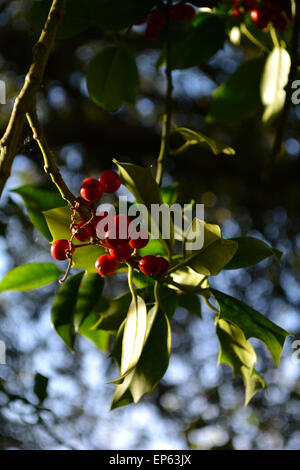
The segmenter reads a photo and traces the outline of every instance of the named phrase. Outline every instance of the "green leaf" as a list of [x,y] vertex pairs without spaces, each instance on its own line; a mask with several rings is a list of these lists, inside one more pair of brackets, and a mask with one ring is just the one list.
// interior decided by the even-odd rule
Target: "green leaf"
[[28,211],[28,214],[33,224],[48,241],[52,241],[52,237],[50,232],[46,221],[44,216],[41,212],[58,207],[65,206],[66,202],[62,198],[59,193],[38,188],[31,185],[25,185],[11,191],[21,196]]
[[279,365],[280,358],[285,339],[290,334],[244,303],[226,294],[214,289],[210,289],[217,301],[220,307],[220,319],[224,319],[232,323],[241,329],[247,339],[252,337],[258,339],[264,343],[271,354],[276,365]]
[[138,363],[144,344],[147,321],[147,311],[145,301],[138,295],[137,298],[133,298],[127,314],[124,331],[122,346],[122,355],[120,372],[122,376],[131,370]]
[[146,208],[148,212],[148,220],[149,228],[151,227],[152,232],[157,229],[162,244],[167,251],[169,251],[173,244],[173,240],[164,240],[161,236],[162,232],[161,227],[157,227],[156,221],[151,216],[151,209],[153,204],[161,205],[163,203],[159,186],[154,179],[151,168],[146,168],[130,163],[124,163],[113,160],[118,167],[120,176],[124,185],[134,196],[138,204],[143,204]]
[[[88,28],[91,22],[88,10],[88,4],[89,0],[67,0],[66,5],[66,14],[61,24],[58,29],[57,36],[60,39],[65,39],[76,35]],[[33,2],[30,12],[30,22],[33,35],[39,35],[42,31],[52,4],[52,0],[40,0]]]
[[98,329],[93,330],[93,327],[99,318],[97,313],[91,312],[85,318],[81,324],[78,331],[79,333],[87,338],[95,344],[97,348],[105,352],[107,351],[109,343],[110,333],[106,331]]
[[178,198],[178,194],[179,182],[178,184],[177,182],[165,187],[163,187],[159,190],[161,191],[162,202],[165,204],[171,205],[177,202]]
[[168,367],[171,350],[171,329],[169,321],[166,315],[159,310],[155,316],[149,335],[148,339],[143,350],[141,357],[135,369],[133,377],[130,385],[130,389],[134,402],[137,403],[145,393],[151,394],[165,373]]
[[264,380],[257,372],[254,368],[254,365],[257,361],[257,357],[255,351],[250,342],[246,340],[245,336],[242,330],[233,324],[223,319],[219,319],[216,323],[216,329],[218,338],[220,343],[219,364],[225,363],[232,367],[235,375],[239,374],[242,376],[245,387],[245,407],[254,395],[261,389],[266,387],[266,384]]
[[70,277],[59,289],[52,305],[51,318],[53,326],[56,331],[71,351],[73,351],[74,343],[76,334],[73,322],[73,313],[76,305],[79,287],[84,273],[82,272]]
[[173,69],[184,69],[206,63],[218,50],[223,48],[225,37],[225,31],[223,21],[217,16],[210,13],[200,13],[192,20],[183,25],[173,27],[174,31],[172,45],[172,54],[171,61]]
[[208,276],[215,276],[227,265],[234,255],[239,245],[234,241],[222,239],[221,228],[217,225],[208,224],[200,219],[195,218],[192,223],[186,237],[189,241],[191,238],[191,234],[194,233],[197,237],[202,232],[204,232],[204,240],[203,247],[199,250],[187,250],[187,257],[184,263],[185,265],[190,267],[198,273]]
[[256,265],[263,260],[269,257],[274,256],[280,264],[282,253],[277,250],[272,248],[261,240],[251,237],[238,237],[230,239],[238,243],[238,248],[234,256],[230,261],[224,268],[228,270],[233,269],[237,269],[244,268]]
[[87,86],[91,98],[97,105],[102,106],[109,111],[114,111],[119,108],[124,101],[130,104],[134,104],[136,99],[136,92],[139,82],[138,72],[134,55],[131,51],[122,46],[118,47],[113,46],[105,48],[92,59],[87,69]]
[[118,331],[122,323],[125,319],[130,305],[132,300],[130,292],[127,292],[116,298],[112,299],[105,297],[101,297],[100,301],[95,310],[98,314],[99,319],[97,323],[97,328],[108,331],[113,332]]
[[[72,352],[77,331],[96,343],[98,342],[102,346],[107,338],[106,334],[93,333],[89,334],[89,330],[96,322],[98,318],[97,312],[93,312],[102,295],[103,285],[103,280],[98,274],[85,274],[82,272],[70,277],[59,289],[52,305],[52,322],[56,331]],[[90,314],[95,313],[94,317]]]
[[82,279],[79,290],[77,300],[73,314],[73,319],[76,332],[80,328],[82,324],[89,314],[95,307],[99,299],[102,295],[102,293],[104,286],[104,279],[98,274],[86,274]]
[[[145,393],[151,394],[167,370],[171,349],[171,330],[169,321],[166,315],[159,309],[157,304],[148,312],[147,319],[147,327],[145,345],[143,349],[142,354],[136,367],[125,377],[123,382],[117,386],[114,395],[112,405],[112,409],[129,404],[133,401],[137,403]],[[123,325],[119,331],[113,353],[113,357],[119,367],[121,352],[121,346],[123,330]]]
[[123,0],[89,0],[89,12],[92,18],[94,18],[94,23],[106,27],[113,29],[120,29],[133,24],[145,16],[156,3],[156,0],[126,0],[126,2]]
[[260,88],[262,104],[266,107],[262,119],[265,124],[273,118],[277,116],[283,108],[286,96],[285,86],[287,85],[291,64],[291,59],[287,50],[281,47],[275,47],[269,55],[266,61],[262,76]]
[[57,280],[62,273],[54,264],[50,263],[31,263],[29,264],[20,266],[13,269],[7,273],[0,283],[0,292],[12,290],[16,290],[23,291],[34,289],[44,286]]
[[261,105],[259,89],[264,63],[264,58],[258,58],[246,62],[239,66],[235,72],[231,75],[227,81],[223,83],[214,91],[212,107],[209,115],[207,118],[207,122],[217,122],[221,123],[241,119],[247,116],[258,109]]
[[159,256],[167,256],[167,252],[160,240],[154,239],[150,239],[147,245],[143,248],[139,250],[139,255],[143,257],[149,254],[151,254]]
[[34,386],[34,392],[37,397],[39,400],[39,404],[42,404],[47,397],[48,396],[48,392],[47,391],[49,379],[43,375],[39,373],[36,373],[35,377]]
[[[71,219],[71,213],[70,209],[68,206],[62,207],[43,212],[47,222],[53,241],[61,239],[70,239],[71,235],[70,227]],[[71,267],[85,270],[87,273],[91,274],[96,273],[95,263],[97,259],[105,250],[99,246],[88,246],[75,250],[73,256],[73,263]],[[81,244],[78,241],[77,244]],[[76,243],[74,243],[75,247]]]
[[188,146],[197,145],[208,148],[216,155],[223,153],[229,155],[235,155],[235,150],[227,145],[217,142],[213,139],[207,136],[202,133],[193,131],[193,130],[181,127],[176,127],[175,131],[182,135],[186,139],[186,143],[184,147]]
[[184,266],[171,273],[171,277],[174,282],[178,285],[177,289],[185,292],[192,293],[201,293],[203,289],[207,289],[209,286],[208,281],[206,280],[204,275],[198,273],[188,266]]
[[200,318],[202,318],[201,309],[201,303],[198,295],[192,294],[182,294],[178,296],[178,305],[183,308],[187,310],[190,313],[195,315]]

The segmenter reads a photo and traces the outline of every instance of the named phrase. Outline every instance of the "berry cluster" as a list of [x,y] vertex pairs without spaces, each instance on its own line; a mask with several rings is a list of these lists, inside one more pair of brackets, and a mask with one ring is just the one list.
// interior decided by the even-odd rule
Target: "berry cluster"
[[[131,228],[132,219],[126,215],[120,214],[113,217],[109,212],[96,213],[93,203],[99,200],[104,192],[111,194],[117,191],[121,184],[121,180],[118,174],[112,170],[108,170],[101,174],[99,179],[89,178],[85,179],[82,183],[80,192],[82,200],[90,205],[84,205],[85,209],[89,209],[89,213],[90,217],[85,217],[86,220],[76,220],[76,216],[72,216],[72,222],[70,226],[71,234],[71,240],[60,239],[54,242],[51,247],[51,255],[57,260],[71,260],[75,249],[90,245],[100,246],[106,249],[106,254],[99,256],[95,264],[96,269],[99,274],[103,276],[110,276],[116,271],[118,264],[126,262],[131,264],[134,268],[139,269],[145,275],[156,277],[165,274],[169,268],[169,263],[165,258],[152,255],[147,255],[143,257],[138,255],[138,250],[143,248],[149,243],[149,237],[147,232],[143,229]],[[80,245],[73,245],[72,239],[85,243]]]
[[266,28],[271,22],[277,31],[284,31],[288,25],[288,21],[292,18],[289,9],[286,9],[286,4],[283,6],[281,0],[233,0],[233,8],[232,12],[234,16],[238,18],[243,16],[244,14],[249,13],[252,20],[257,26],[261,30]]
[[[157,39],[160,35],[162,30],[166,24],[167,20],[165,12],[163,9],[154,9],[148,16],[143,18],[135,24],[140,25],[147,23],[146,34],[151,40]],[[195,9],[190,5],[189,5],[182,2],[172,6],[170,10],[170,17],[172,21],[177,22],[183,22],[188,21],[194,18],[195,14]]]

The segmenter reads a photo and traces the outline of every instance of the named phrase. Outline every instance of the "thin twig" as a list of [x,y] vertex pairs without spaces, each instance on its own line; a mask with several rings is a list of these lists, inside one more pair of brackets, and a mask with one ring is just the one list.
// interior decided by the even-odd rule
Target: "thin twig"
[[172,115],[172,99],[173,83],[172,78],[171,49],[170,22],[170,9],[172,5],[172,0],[168,0],[167,4],[166,15],[167,24],[166,25],[166,67],[167,89],[166,100],[165,107],[166,105],[165,114],[163,120],[163,126],[160,152],[157,161],[157,167],[156,180],[157,184],[161,185],[163,175],[164,167],[165,160],[169,152],[169,144],[171,127]]
[[262,181],[267,181],[269,180],[275,163],[280,154],[281,154],[285,130],[287,123],[289,112],[292,101],[292,84],[296,77],[298,61],[298,40],[300,25],[300,6],[294,2],[295,15],[294,16],[294,26],[291,47],[291,67],[286,88],[286,94],[284,106],[279,120],[274,143],[270,154],[267,160],[261,176]]
[[54,183],[57,187],[63,199],[67,201],[71,206],[76,206],[76,199],[66,184],[55,162],[54,158],[54,154],[49,146],[42,127],[39,121],[36,111],[32,109],[32,111],[26,114],[27,119],[30,126],[32,130],[34,139],[37,143],[40,149],[43,156],[44,162],[44,168],[45,172],[49,175]]
[[65,11],[65,6],[66,0],[53,0],[51,8],[45,25],[38,41],[33,48],[33,61],[26,76],[23,87],[15,101],[12,113],[8,124],[4,134],[0,142],[0,197],[8,178],[9,178],[14,157],[16,153],[26,119],[26,114],[35,104],[36,94],[43,79],[44,73],[50,52],[53,45],[57,30]]

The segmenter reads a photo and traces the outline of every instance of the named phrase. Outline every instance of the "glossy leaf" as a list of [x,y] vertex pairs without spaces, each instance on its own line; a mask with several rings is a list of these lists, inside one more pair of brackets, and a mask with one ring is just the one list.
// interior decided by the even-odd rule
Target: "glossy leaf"
[[219,364],[225,363],[232,367],[235,375],[239,374],[242,376],[245,387],[245,405],[247,405],[256,392],[267,386],[264,380],[257,372],[254,368],[254,366],[257,361],[255,350],[249,341],[247,341],[243,332],[239,327],[223,319],[218,319],[216,325],[216,329],[220,344]]
[[83,272],[70,277],[59,289],[55,297],[52,305],[51,318],[53,326],[56,331],[71,351],[73,351],[74,343],[76,334],[73,322],[73,314],[76,304],[80,285],[84,273]]
[[278,115],[284,106],[286,95],[285,86],[287,85],[291,64],[291,59],[287,50],[281,47],[275,47],[269,55],[265,64],[262,76],[260,89],[262,102],[265,107],[265,109],[262,120],[266,123]]
[[[203,246],[200,250],[194,251],[191,250],[187,251],[187,257],[185,263],[188,266],[198,273],[208,276],[215,276],[224,268],[232,258],[237,250],[238,246],[237,242],[223,239],[222,236],[220,227],[217,225],[208,224],[205,222],[195,218],[190,229],[197,234],[204,230],[204,242]],[[189,231],[186,238],[190,240],[189,235]]]
[[162,202],[166,204],[171,205],[177,202],[178,198],[178,193],[179,183],[174,183],[168,186],[164,187],[163,186],[160,190],[161,192]]
[[63,206],[66,206],[66,202],[62,198],[59,193],[38,188],[31,185],[24,185],[11,191],[21,196],[27,209],[30,218],[33,224],[48,241],[52,241],[52,237],[48,227],[47,223],[43,214],[41,213],[44,211]]
[[13,269],[6,274],[0,283],[0,292],[13,290],[24,291],[35,289],[44,286],[57,280],[62,273],[53,263],[31,263],[29,264],[20,266]]
[[235,155],[236,152],[233,148],[219,142],[218,142],[202,133],[193,131],[193,130],[181,127],[179,127],[174,130],[185,138],[186,142],[185,149],[187,145],[188,146],[198,145],[205,148],[209,148],[215,155],[222,153],[229,155]]
[[247,116],[251,113],[259,109],[261,103],[259,90],[261,77],[264,64],[264,59],[258,58],[246,62],[239,66],[235,72],[223,83],[214,91],[212,107],[209,115],[206,120],[209,122],[226,122],[241,119]]
[[122,323],[125,319],[132,300],[131,292],[127,292],[116,298],[112,299],[106,297],[102,297],[99,303],[95,309],[98,315],[97,328],[108,331],[113,332],[118,331]]
[[74,326],[77,331],[93,309],[94,309],[99,299],[102,295],[102,293],[104,286],[104,279],[97,274],[86,274],[82,279],[80,286],[74,311],[73,312],[73,316]]
[[94,343],[97,347],[99,349],[106,352],[108,348],[110,335],[109,332],[103,330],[97,329],[94,330],[93,327],[98,319],[98,314],[94,312],[90,312],[84,319],[79,328],[78,331],[82,336],[84,336]]
[[120,107],[123,102],[134,104],[136,97],[136,92],[139,81],[138,72],[134,56],[131,51],[122,46],[118,47],[112,46],[104,49],[94,57],[88,66],[87,71],[87,86],[91,99],[98,105],[109,111],[114,111]]
[[209,287],[208,282],[203,275],[198,273],[188,266],[184,266],[171,273],[171,279],[175,282],[177,286],[177,290],[179,290],[190,293],[201,293],[203,289],[207,289]]
[[120,371],[123,376],[135,366],[139,360],[143,347],[145,338],[147,321],[147,309],[144,300],[138,295],[137,298],[133,298],[127,314],[123,337],[121,366]]
[[282,253],[277,250],[272,248],[261,240],[251,237],[239,237],[230,239],[238,243],[238,248],[234,256],[230,261],[223,269],[235,269],[244,268],[256,265],[263,260],[272,256],[276,256],[275,257],[279,263],[281,260]]
[[192,294],[182,294],[178,296],[178,305],[183,308],[187,310],[190,313],[195,315],[200,318],[202,318],[201,311],[201,303],[198,295]]
[[184,69],[206,63],[218,50],[223,48],[225,37],[224,25],[221,19],[216,15],[209,13],[199,13],[193,20],[181,26],[176,28],[173,40],[171,61],[173,69]]
[[220,307],[220,319],[224,319],[232,323],[241,329],[247,339],[252,337],[260,340],[266,345],[271,354],[276,365],[279,365],[280,358],[285,340],[290,334],[244,303],[228,295],[214,289],[210,289],[216,299]]

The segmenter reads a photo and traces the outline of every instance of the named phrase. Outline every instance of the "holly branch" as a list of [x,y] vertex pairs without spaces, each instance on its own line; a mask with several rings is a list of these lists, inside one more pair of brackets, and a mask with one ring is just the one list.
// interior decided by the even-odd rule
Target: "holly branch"
[[12,164],[16,153],[26,120],[26,115],[36,109],[36,94],[43,80],[45,70],[48,60],[50,52],[52,48],[59,25],[63,18],[65,13],[66,0],[53,0],[44,28],[38,40],[33,49],[33,60],[25,79],[24,84],[20,92],[15,101],[12,113],[8,124],[0,143],[0,197],[7,180],[10,176]]

